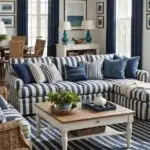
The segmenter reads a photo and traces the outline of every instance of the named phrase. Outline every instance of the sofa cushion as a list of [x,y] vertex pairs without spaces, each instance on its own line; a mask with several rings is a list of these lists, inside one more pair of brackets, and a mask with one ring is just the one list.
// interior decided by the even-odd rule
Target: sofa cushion
[[125,94],[127,93],[122,93],[121,90],[121,88],[123,85],[133,83],[133,81],[138,81],[134,79],[116,79],[112,80],[114,79],[109,79],[110,83],[111,81],[114,86],[114,92],[120,95],[123,95],[129,98],[138,100],[143,101],[150,101],[150,89],[142,89],[138,88],[128,91],[131,93],[128,95]]
[[56,89],[57,87],[55,85],[47,83],[43,83],[39,84],[34,83],[32,84],[28,84],[24,86],[22,87],[24,88],[19,89],[18,94],[19,97],[21,98],[36,97],[48,95],[49,92],[54,92],[58,91]]
[[88,78],[86,74],[85,67],[85,65],[83,64],[78,65],[80,66],[75,67],[67,65],[65,65],[66,76],[66,80],[74,82],[79,81],[87,80]]
[[22,64],[12,64],[14,70],[19,78],[22,79],[25,84],[27,84],[35,82],[35,81],[29,68],[28,64],[24,63]]
[[0,108],[3,109],[7,109],[8,107],[8,103],[0,94]]
[[49,83],[53,83],[61,81],[63,81],[62,77],[60,73],[56,67],[55,64],[52,63],[51,65],[42,65],[42,68],[45,75]]
[[71,90],[69,91],[74,92],[78,94],[83,94],[83,87],[81,85],[74,82],[66,81],[62,81],[64,82],[60,82],[53,84],[57,87],[57,91],[66,90]]
[[0,123],[2,123],[6,122],[6,119],[3,112],[2,108],[0,106]]
[[6,119],[6,122],[11,121],[15,121],[13,120],[18,121],[19,121],[19,122],[21,126],[21,128],[26,138],[29,138],[30,137],[30,133],[31,131],[29,123],[24,119],[26,118],[23,118],[23,117],[14,107],[10,105],[8,109],[3,110],[4,115]]
[[79,62],[88,60],[86,59],[86,55],[79,55],[81,56],[77,56],[63,57],[57,57],[53,58],[53,63],[55,64],[59,71],[62,75],[63,79],[65,79],[65,77],[64,66],[67,65],[71,66],[76,67],[78,66]]
[[125,70],[127,62],[127,59],[125,58],[123,59],[113,60],[109,60],[105,59],[104,62],[104,77],[107,78],[123,79],[125,78]]
[[44,74],[40,64],[28,63],[28,65],[32,74],[34,79],[36,82],[37,83],[43,83],[47,81],[46,76]]
[[47,83],[35,84],[28,84],[24,86],[19,91],[19,95],[17,95],[21,98],[39,97],[46,96],[50,93],[48,92],[57,92],[63,90],[70,90],[74,92],[79,94],[83,94],[83,90],[82,86],[77,84],[73,82],[65,81],[61,81],[63,82],[59,82],[52,84]]
[[108,92],[113,91],[113,84],[110,82],[106,80],[86,80],[88,81],[83,81],[75,82],[78,84],[82,86],[83,88],[84,95],[85,94],[93,94],[97,93]]

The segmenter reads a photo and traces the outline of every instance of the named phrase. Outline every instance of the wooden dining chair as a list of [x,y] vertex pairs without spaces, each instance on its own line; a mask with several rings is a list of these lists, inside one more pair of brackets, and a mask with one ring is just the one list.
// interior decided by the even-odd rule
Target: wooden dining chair
[[32,47],[28,49],[28,53],[23,55],[25,56],[23,57],[42,57],[44,52],[45,44],[46,41],[45,40],[37,39],[36,38],[36,42],[35,47]]
[[24,42],[22,41],[12,41],[14,40],[10,41],[10,46],[9,44],[10,48],[10,51],[9,58],[18,58],[23,57],[24,46]]
[[15,41],[23,41],[24,45],[25,48],[25,44],[26,38],[25,36],[12,36],[12,40]]

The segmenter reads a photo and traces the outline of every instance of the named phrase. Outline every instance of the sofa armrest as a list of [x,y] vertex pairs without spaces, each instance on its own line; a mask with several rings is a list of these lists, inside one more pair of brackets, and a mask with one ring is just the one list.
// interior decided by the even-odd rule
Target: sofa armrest
[[[9,149],[7,148],[14,149],[21,148],[25,148],[29,150],[31,149],[31,143],[26,139],[21,130],[21,129],[20,125],[18,121],[9,121],[11,122],[1,123],[0,126],[0,132],[1,142],[0,140],[1,146],[5,149]],[[9,140],[9,142],[6,141]]]
[[15,76],[16,75],[11,74],[7,74],[6,76],[6,80],[10,86],[10,87],[16,89],[14,90],[18,90],[21,89],[24,85],[23,81]]
[[137,79],[140,81],[144,82],[148,82],[149,78],[149,72],[147,71],[142,70],[138,70],[136,74],[137,74]]

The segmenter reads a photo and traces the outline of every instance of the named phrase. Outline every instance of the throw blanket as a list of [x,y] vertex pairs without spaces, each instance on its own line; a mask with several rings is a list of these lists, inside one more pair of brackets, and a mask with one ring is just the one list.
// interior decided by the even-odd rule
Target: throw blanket
[[150,90],[150,83],[140,82],[142,81],[137,81],[133,80],[131,83],[131,81],[128,83],[123,84],[120,89],[120,93],[123,95],[128,96],[126,97],[130,97],[130,94],[132,90],[139,90],[137,89],[142,90]]

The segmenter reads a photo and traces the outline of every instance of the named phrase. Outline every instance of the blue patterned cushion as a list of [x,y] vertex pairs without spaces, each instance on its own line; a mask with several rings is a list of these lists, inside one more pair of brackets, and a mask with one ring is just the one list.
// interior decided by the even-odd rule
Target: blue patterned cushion
[[136,73],[138,69],[139,62],[140,58],[139,56],[128,58],[124,56],[123,57],[116,55],[114,55],[114,59],[116,60],[117,59],[121,59],[126,58],[127,59],[127,63],[125,71],[125,77],[130,78],[134,78],[135,80],[136,76]]
[[24,63],[20,64],[12,64],[14,70],[19,78],[22,79],[25,84],[27,84],[35,82],[35,81],[29,68],[28,64]]
[[72,82],[78,81],[87,80],[88,78],[86,74],[85,67],[85,65],[84,64],[80,64],[80,65],[76,67],[65,65],[67,80],[70,81],[74,81]]
[[104,62],[104,76],[105,78],[109,78],[124,79],[125,78],[124,73],[125,75],[125,68],[127,63],[127,59],[125,58],[123,59],[113,60],[109,60],[105,59]]
[[0,108],[0,123],[2,123],[6,122],[6,117],[5,119],[4,113],[1,107]]

